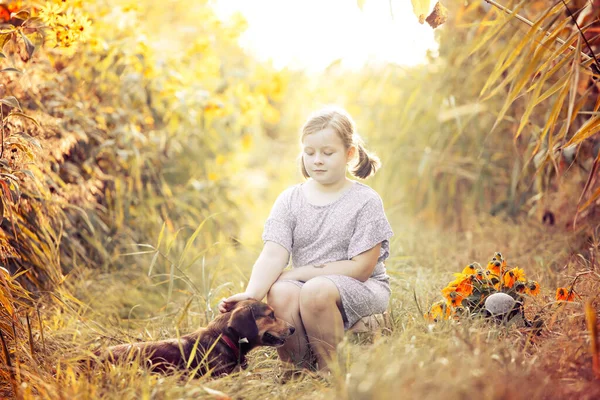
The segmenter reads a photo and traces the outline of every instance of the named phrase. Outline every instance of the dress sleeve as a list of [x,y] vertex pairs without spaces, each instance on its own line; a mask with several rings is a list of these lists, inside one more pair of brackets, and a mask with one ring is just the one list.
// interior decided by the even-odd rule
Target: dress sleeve
[[381,262],[388,258],[389,254],[389,239],[393,236],[393,232],[384,211],[382,200],[378,197],[370,200],[360,209],[357,215],[354,231],[351,237],[348,249],[348,260],[372,248],[380,243],[382,244],[378,261]]
[[277,243],[286,249],[291,255],[293,243],[293,236],[294,220],[290,208],[290,191],[286,190],[279,195],[274,204],[270,214],[265,224],[262,238],[263,242],[270,241]]

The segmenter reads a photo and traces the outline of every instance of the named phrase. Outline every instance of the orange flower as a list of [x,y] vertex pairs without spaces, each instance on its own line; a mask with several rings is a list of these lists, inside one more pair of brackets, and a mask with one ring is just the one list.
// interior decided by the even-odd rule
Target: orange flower
[[473,291],[473,289],[472,278],[469,277],[461,282],[456,288],[456,292],[460,294],[461,296],[466,297],[470,295]]
[[495,252],[494,256],[492,259],[492,261],[496,261],[500,262],[501,266],[501,273],[504,273],[505,269],[506,271],[507,264],[506,260],[505,260],[500,252]]
[[462,292],[457,292],[457,287],[449,286],[441,290],[442,291],[443,297],[447,300],[448,304],[452,305],[454,307],[459,306],[462,302],[462,300],[467,296],[464,296]]
[[447,291],[455,291],[459,293],[465,297],[470,295],[473,291],[473,287],[472,280],[474,279],[474,275],[467,275],[462,273],[453,274],[458,278],[453,281],[449,283],[447,287]]
[[516,278],[513,272],[511,271],[509,271],[503,275],[503,285],[509,288],[513,288],[512,287],[516,281]]
[[559,301],[566,301],[570,302],[575,300],[575,296],[579,297],[572,288],[570,290],[566,288],[558,288],[556,294],[556,300]]
[[537,296],[538,295],[540,291],[540,284],[534,281],[530,281],[529,283],[528,281],[526,292],[533,296]]
[[459,294],[455,292],[453,293],[457,295],[450,300],[450,305],[453,307],[457,307],[461,305],[464,298]]
[[505,287],[512,288],[518,280],[522,282],[525,281],[525,275],[523,270],[517,267],[514,268],[504,273],[503,278],[503,283]]
[[475,277],[477,280],[482,281],[486,279],[486,275],[484,270],[480,269],[479,268],[476,272]]
[[491,272],[493,274],[497,276],[500,276],[501,272],[501,262],[496,260],[493,260],[489,262],[487,266],[487,270]]
[[486,279],[492,281],[492,283],[496,283],[499,282],[499,275],[495,274],[490,270],[487,270],[485,271]]

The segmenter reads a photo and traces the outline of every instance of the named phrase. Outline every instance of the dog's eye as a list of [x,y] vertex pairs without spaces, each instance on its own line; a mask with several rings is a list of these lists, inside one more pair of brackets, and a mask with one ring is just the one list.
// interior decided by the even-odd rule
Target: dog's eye
[[268,318],[275,319],[275,317],[274,312],[272,312],[267,316],[270,317]]

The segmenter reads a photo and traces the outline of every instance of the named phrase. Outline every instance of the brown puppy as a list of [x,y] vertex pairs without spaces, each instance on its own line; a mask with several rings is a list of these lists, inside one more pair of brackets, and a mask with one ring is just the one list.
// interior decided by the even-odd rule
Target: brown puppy
[[[285,321],[275,318],[273,309],[266,304],[255,300],[247,300],[237,303],[231,311],[218,316],[205,327],[177,339],[168,339],[160,341],[118,345],[94,352],[100,361],[120,362],[138,359],[146,364],[151,371],[168,373],[178,369],[194,371],[198,377],[209,372],[216,376],[230,373],[239,365],[244,369],[246,365],[246,353],[258,346],[281,346],[290,335],[294,333],[295,328]],[[195,355],[193,349],[196,345]]]

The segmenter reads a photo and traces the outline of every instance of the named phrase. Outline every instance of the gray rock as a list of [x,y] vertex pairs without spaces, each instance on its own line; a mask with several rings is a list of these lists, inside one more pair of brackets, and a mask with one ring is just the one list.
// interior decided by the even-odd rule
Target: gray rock
[[494,293],[488,296],[484,304],[485,309],[490,312],[494,316],[499,316],[510,312],[513,308],[516,302],[511,296],[505,293],[498,292],[500,293]]

